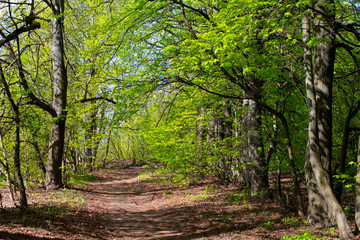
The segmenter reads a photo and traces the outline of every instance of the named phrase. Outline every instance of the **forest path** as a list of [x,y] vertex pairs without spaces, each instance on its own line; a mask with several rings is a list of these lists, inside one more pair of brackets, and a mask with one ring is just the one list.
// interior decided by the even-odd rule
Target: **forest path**
[[64,189],[53,192],[47,192],[43,189],[34,189],[28,190],[30,208],[25,211],[19,211],[13,207],[9,199],[6,189],[0,189],[3,199],[4,209],[0,209],[0,240],[24,239],[29,240],[136,240],[196,240],[200,239],[213,240],[249,240],[280,239],[284,236],[302,233],[306,231],[311,232],[313,237],[332,239],[337,239],[338,233],[325,230],[315,230],[304,224],[302,219],[297,218],[289,207],[285,208],[281,207],[276,200],[258,201],[239,191],[236,185],[222,185],[210,178],[204,178],[184,187],[176,186],[160,176],[141,178],[137,177],[146,171],[140,167],[120,167],[120,163],[114,163],[106,169],[94,171],[90,174],[97,176],[97,180],[91,182],[73,189]]
[[147,189],[145,184],[141,184],[138,176],[145,171],[140,167],[129,167],[131,168],[111,169],[101,172],[94,173],[102,179],[87,186],[86,190],[89,194],[84,195],[91,204],[88,208],[89,211],[99,212],[103,213],[103,219],[101,224],[104,232],[103,239],[183,239],[181,236],[186,228],[184,229],[176,223],[179,219],[179,215],[176,210],[171,207],[168,202],[161,201],[162,189]]

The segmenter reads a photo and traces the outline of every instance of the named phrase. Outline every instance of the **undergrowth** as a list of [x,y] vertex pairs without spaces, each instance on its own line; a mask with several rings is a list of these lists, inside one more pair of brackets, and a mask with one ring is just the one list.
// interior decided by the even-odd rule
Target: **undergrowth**
[[299,234],[291,236],[286,236],[280,239],[283,240],[326,240],[329,238],[323,237],[321,238],[313,237],[311,231],[309,231],[305,230],[305,231]]
[[58,191],[53,192],[41,193],[33,193],[32,196],[36,198],[36,202],[31,204],[27,209],[18,209],[14,207],[8,208],[3,209],[0,213],[0,224],[2,223],[11,226],[19,225],[26,226],[30,226],[35,228],[53,225],[56,222],[61,222],[66,219],[70,218],[73,214],[75,212],[81,211],[85,206],[85,200],[83,195],[74,190],[63,189]]
[[75,174],[71,176],[68,182],[69,185],[74,186],[79,186],[86,185],[87,183],[95,181],[100,179],[100,177],[94,175],[88,174],[83,175]]

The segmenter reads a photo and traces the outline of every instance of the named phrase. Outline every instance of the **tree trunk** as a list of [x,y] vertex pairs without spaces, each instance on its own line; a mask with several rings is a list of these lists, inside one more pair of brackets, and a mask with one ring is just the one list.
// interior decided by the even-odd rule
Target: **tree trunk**
[[294,184],[294,190],[296,201],[296,207],[300,216],[304,216],[304,208],[300,186],[296,170],[294,153],[293,152],[292,143],[290,133],[286,119],[283,115],[281,118],[281,120],[284,128],[284,132],[285,136],[289,159],[289,164],[291,169],[291,173]]
[[[310,23],[309,18],[305,15],[302,26],[303,28],[304,56],[305,80],[308,106],[309,116],[309,124],[308,128],[309,140],[308,157],[306,169],[309,170],[312,181],[307,184],[314,184],[313,188],[319,190],[313,194],[323,197],[322,202],[324,201],[328,208],[328,211],[335,220],[340,232],[341,239],[349,239],[353,237],[351,230],[344,213],[336,198],[330,185],[328,173],[324,168],[329,166],[326,160],[322,154],[328,154],[330,150],[320,151],[321,147],[328,147],[329,139],[324,143],[319,141],[323,141],[325,136],[330,137],[324,131],[328,126],[325,120],[321,120],[321,118],[327,118],[331,107],[326,105],[330,103],[326,100],[327,94],[331,94],[330,87],[323,84],[332,84],[332,81],[328,82],[329,78],[321,79],[330,69],[330,61],[331,54],[329,49],[323,49],[329,46],[320,44],[314,50],[319,52],[314,56],[314,70],[312,66],[312,59],[311,50],[307,45],[310,39]],[[327,209],[316,208],[317,204],[313,204],[313,199],[309,199],[309,206],[310,212],[316,215],[308,215],[313,221],[318,213],[326,217],[327,213],[322,212]],[[319,56],[320,53],[325,54],[320,61]],[[324,69],[321,68],[324,63]],[[328,221],[328,218],[322,220]],[[325,94],[320,96],[318,94]]]
[[55,190],[63,187],[62,180],[62,173],[61,169],[64,150],[65,125],[65,121],[59,121],[58,123],[54,123],[51,128],[51,132],[49,142],[49,147],[47,164],[46,169],[46,190]]
[[321,18],[315,22],[314,33],[315,38],[323,40],[314,47],[313,72],[314,84],[316,97],[317,125],[318,128],[319,148],[320,159],[323,165],[325,171],[327,171],[327,176],[332,187],[332,173],[331,166],[332,158],[331,160],[332,150],[332,90],[334,70],[335,55],[334,38],[332,28],[332,26],[326,26],[330,29],[325,29],[325,22]]
[[34,138],[35,141],[32,144],[33,146],[38,159],[37,160],[38,165],[45,177],[46,173],[46,168],[44,163],[43,158],[41,154],[40,148],[38,144]]
[[360,229],[360,136],[359,139],[358,147],[357,162],[357,170],[355,186],[355,220],[357,228]]
[[[232,131],[233,127],[232,113],[231,104],[228,100],[223,104],[224,108],[224,118],[223,129],[225,142],[226,146],[228,149],[232,149],[233,147]],[[223,161],[223,166],[225,178],[226,179],[231,181],[233,178],[232,168],[233,156],[227,154],[224,158]]]
[[350,124],[351,120],[350,116],[351,114],[351,110],[350,110],[345,120],[345,124],[343,134],[341,150],[339,161],[339,166],[338,173],[336,174],[340,175],[340,176],[335,187],[335,194],[339,202],[341,202],[341,198],[343,191],[343,179],[341,176],[345,171],[346,160],[348,144],[349,140],[350,130]]
[[94,152],[95,145],[94,140],[95,135],[97,126],[96,125],[96,115],[97,111],[93,109],[90,109],[91,113],[87,114],[86,113],[85,119],[87,124],[85,127],[85,160],[88,165],[87,168],[91,171],[93,170],[94,160],[95,159]]
[[[17,182],[19,187],[20,197],[20,203],[19,207],[21,208],[25,208],[28,206],[23,178],[21,173],[20,154],[20,119],[19,106],[18,108],[19,100],[16,104],[11,94],[8,82],[6,81],[2,68],[1,63],[0,65],[0,79],[2,84],[3,84],[6,95],[11,107],[14,114],[15,125],[14,134],[14,155],[13,159]],[[11,184],[10,187],[11,189]]]
[[53,80],[54,93],[53,94],[53,108],[55,109],[56,115],[51,129],[49,145],[49,152],[47,161],[46,186],[46,190],[54,190],[62,187],[61,168],[64,151],[65,124],[67,112],[66,113],[67,97],[67,76],[64,59],[63,26],[64,0],[54,0],[54,3],[51,5],[54,16],[54,18],[51,23],[52,31],[52,41],[53,39],[52,48]]
[[[351,121],[356,115],[359,112],[360,108],[360,102],[356,102],[358,103],[356,105],[351,107],[345,120],[343,135],[342,141],[341,152],[339,160],[338,174],[340,175],[344,173],[345,173],[346,159],[349,140],[350,130],[350,125]],[[338,200],[340,203],[343,190],[343,183],[342,178],[339,178],[335,189],[335,193]]]
[[256,196],[264,194],[268,190],[268,186],[267,175],[266,173],[267,169],[264,169],[264,165],[260,155],[258,151],[262,146],[262,142],[261,137],[259,132],[259,128],[261,124],[261,110],[259,105],[253,100],[245,100],[244,104],[247,108],[245,113],[245,117],[244,122],[246,124],[246,128],[247,134],[245,135],[247,144],[247,152],[248,160],[246,164],[246,168],[248,180],[250,185],[251,195]]
[[105,168],[106,166],[106,162],[107,164],[108,156],[110,147],[110,143],[112,134],[111,128],[109,131],[106,145],[105,156],[103,160],[103,166],[101,167]]
[[20,203],[19,207],[22,208],[26,208],[28,207],[26,193],[25,187],[21,171],[20,156],[20,122],[19,111],[17,107],[15,112],[14,110],[15,116],[15,130],[14,134],[15,134],[14,155],[14,164],[17,182],[19,187],[20,199]]
[[3,156],[4,162],[0,161],[3,169],[4,174],[5,174],[7,185],[9,192],[11,202],[17,207],[17,205],[15,201],[14,195],[14,191],[12,187],[12,183],[10,175],[9,164],[8,165],[7,155],[5,147],[3,143],[3,140],[1,132],[0,133],[0,143],[3,154]]

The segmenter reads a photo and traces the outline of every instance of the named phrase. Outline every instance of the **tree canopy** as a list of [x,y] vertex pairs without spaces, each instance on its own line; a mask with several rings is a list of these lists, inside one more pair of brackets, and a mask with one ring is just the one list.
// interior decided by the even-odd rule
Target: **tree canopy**
[[[49,190],[63,188],[72,174],[106,166],[109,159],[131,159],[133,163],[164,169],[173,173],[173,182],[186,184],[193,179],[211,175],[223,182],[234,182],[257,198],[271,198],[275,193],[280,200],[284,197],[281,188],[282,173],[291,173],[298,214],[308,216],[309,223],[325,227],[337,225],[344,240],[354,237],[341,205],[342,195],[354,191],[358,200],[360,193],[357,185],[358,151],[360,97],[359,86],[359,48],[360,34],[359,5],[357,1],[308,0],[262,1],[234,0],[229,1],[141,0],[134,1],[72,0],[0,1],[0,75],[1,79],[0,112],[1,171],[12,195],[16,194],[11,183],[15,177],[21,196],[19,207],[27,208],[25,188],[40,182]],[[360,224],[358,217],[360,206],[357,199],[355,203],[356,225]],[[276,175],[278,180],[274,186],[269,185],[269,175]],[[307,186],[306,192],[302,191],[300,185],[302,178]],[[308,202],[306,211],[304,202]]]

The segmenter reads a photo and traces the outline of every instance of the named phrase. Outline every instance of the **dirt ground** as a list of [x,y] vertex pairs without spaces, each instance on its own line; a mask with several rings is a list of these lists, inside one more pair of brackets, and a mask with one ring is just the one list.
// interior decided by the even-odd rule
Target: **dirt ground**
[[185,187],[181,187],[170,184],[160,177],[137,177],[146,170],[140,167],[120,168],[114,168],[91,173],[99,178],[94,182],[70,190],[62,190],[55,193],[46,193],[43,189],[29,190],[28,195],[30,207],[27,211],[20,211],[12,207],[8,198],[6,190],[0,190],[3,197],[3,208],[0,212],[0,239],[28,239],[32,240],[49,239],[107,239],[148,239],[171,240],[200,239],[222,240],[231,239],[280,239],[285,236],[300,234],[326,239],[337,239],[338,233],[335,229],[318,230],[307,226],[303,219],[296,216],[294,210],[289,206],[281,207],[276,200],[262,201],[257,201],[238,191],[235,186],[229,185],[225,186],[209,180],[204,180]]

